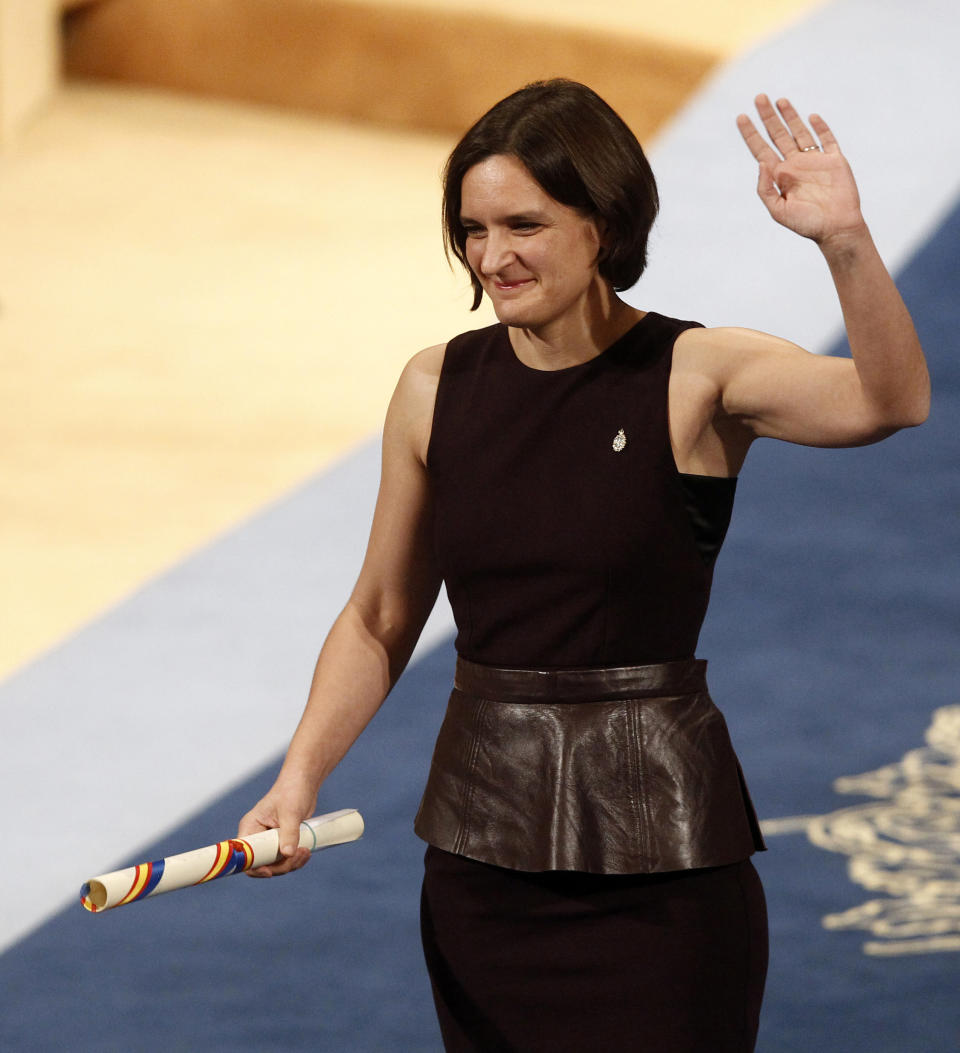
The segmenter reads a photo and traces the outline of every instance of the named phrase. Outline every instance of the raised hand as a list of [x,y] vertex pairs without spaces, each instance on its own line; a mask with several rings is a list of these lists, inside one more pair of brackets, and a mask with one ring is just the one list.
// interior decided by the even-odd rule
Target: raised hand
[[758,194],[772,217],[785,227],[820,244],[863,232],[865,226],[861,211],[858,190],[851,170],[826,122],[817,114],[811,115],[808,128],[787,98],[778,99],[775,109],[768,96],[761,94],[755,98],[756,109],[770,140],[765,139],[746,114],[738,115],[737,124],[744,141],[759,164]]

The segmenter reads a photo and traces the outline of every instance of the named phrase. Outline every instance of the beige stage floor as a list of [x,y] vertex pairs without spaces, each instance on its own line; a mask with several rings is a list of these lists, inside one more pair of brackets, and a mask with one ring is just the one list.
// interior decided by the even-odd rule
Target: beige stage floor
[[[719,58],[731,56],[761,36],[821,4],[821,0],[680,0],[670,3],[654,3],[649,0],[595,0],[591,4],[580,0],[528,0],[521,6],[513,0],[486,0],[481,7],[476,0],[415,0],[418,7],[451,10],[467,14],[481,9],[485,15],[506,17],[521,23],[540,22],[589,30],[621,31],[679,46],[702,50]],[[398,7],[410,6],[410,0],[379,0],[379,2]]]
[[[397,372],[416,349],[489,318],[468,315],[467,281],[447,270],[439,243],[438,174],[450,142],[445,137],[393,133],[259,108],[128,89],[71,84],[24,131],[15,149],[0,160],[0,509],[0,570],[4,599],[0,616],[0,676],[7,674],[201,545],[285,492],[378,428]],[[643,12],[644,5],[607,5],[667,34],[714,47],[719,59],[812,4],[799,0],[721,5],[685,0],[670,7],[670,24]],[[566,0],[555,17],[580,18],[586,6]]]

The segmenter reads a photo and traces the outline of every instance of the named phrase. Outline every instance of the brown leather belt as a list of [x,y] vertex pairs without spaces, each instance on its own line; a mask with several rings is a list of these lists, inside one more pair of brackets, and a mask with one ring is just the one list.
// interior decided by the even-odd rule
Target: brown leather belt
[[644,666],[555,670],[496,669],[458,659],[455,684],[437,741],[427,785],[414,826],[418,836],[442,849],[500,866],[529,871],[575,870],[599,873],[650,873],[713,866],[740,861],[765,846],[724,720],[706,690],[706,661],[691,659]]

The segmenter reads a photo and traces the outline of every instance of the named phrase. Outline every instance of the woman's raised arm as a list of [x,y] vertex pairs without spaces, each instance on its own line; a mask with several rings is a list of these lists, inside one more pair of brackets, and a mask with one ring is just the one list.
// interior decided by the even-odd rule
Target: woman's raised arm
[[853,446],[876,441],[901,428],[922,423],[929,411],[930,385],[923,353],[909,313],[874,244],[860,208],[860,200],[854,176],[830,128],[820,116],[812,114],[808,127],[787,99],[779,99],[775,108],[766,95],[759,95],[755,103],[769,142],[744,113],[737,120],[741,136],[759,165],[758,194],[773,220],[817,244],[830,270],[842,308],[852,359],[807,354],[788,342],[756,332],[734,329],[692,330],[681,338],[691,345],[698,363],[716,383],[720,412],[743,425],[750,437],[769,436],[816,446]]
[[444,347],[440,346],[423,351],[406,366],[390,404],[384,429],[381,483],[365,559],[355,589],[329,632],[318,659],[306,707],[273,788],[240,820],[240,835],[279,827],[282,862],[250,872],[255,876],[272,876],[302,867],[310,854],[297,847],[299,822],[313,814],[320,785],[370,721],[406,665],[437,596],[441,580],[432,555],[430,532],[430,496],[426,468],[426,452]]

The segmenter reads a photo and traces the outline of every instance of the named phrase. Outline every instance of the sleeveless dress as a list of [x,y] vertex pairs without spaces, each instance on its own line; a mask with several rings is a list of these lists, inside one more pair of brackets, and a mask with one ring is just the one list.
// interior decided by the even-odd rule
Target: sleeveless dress
[[667,395],[674,340],[692,324],[649,313],[598,357],[566,369],[539,372],[518,361],[502,324],[465,334],[448,343],[437,394],[428,458],[435,517],[435,549],[457,625],[458,672],[414,829],[428,842],[421,917],[425,953],[447,1051],[637,1049],[669,1053],[752,1050],[767,961],[763,894],[748,856],[764,844],[725,725],[706,689],[705,663],[694,658],[717,555],[730,517],[736,480],[680,475],[669,438]]

